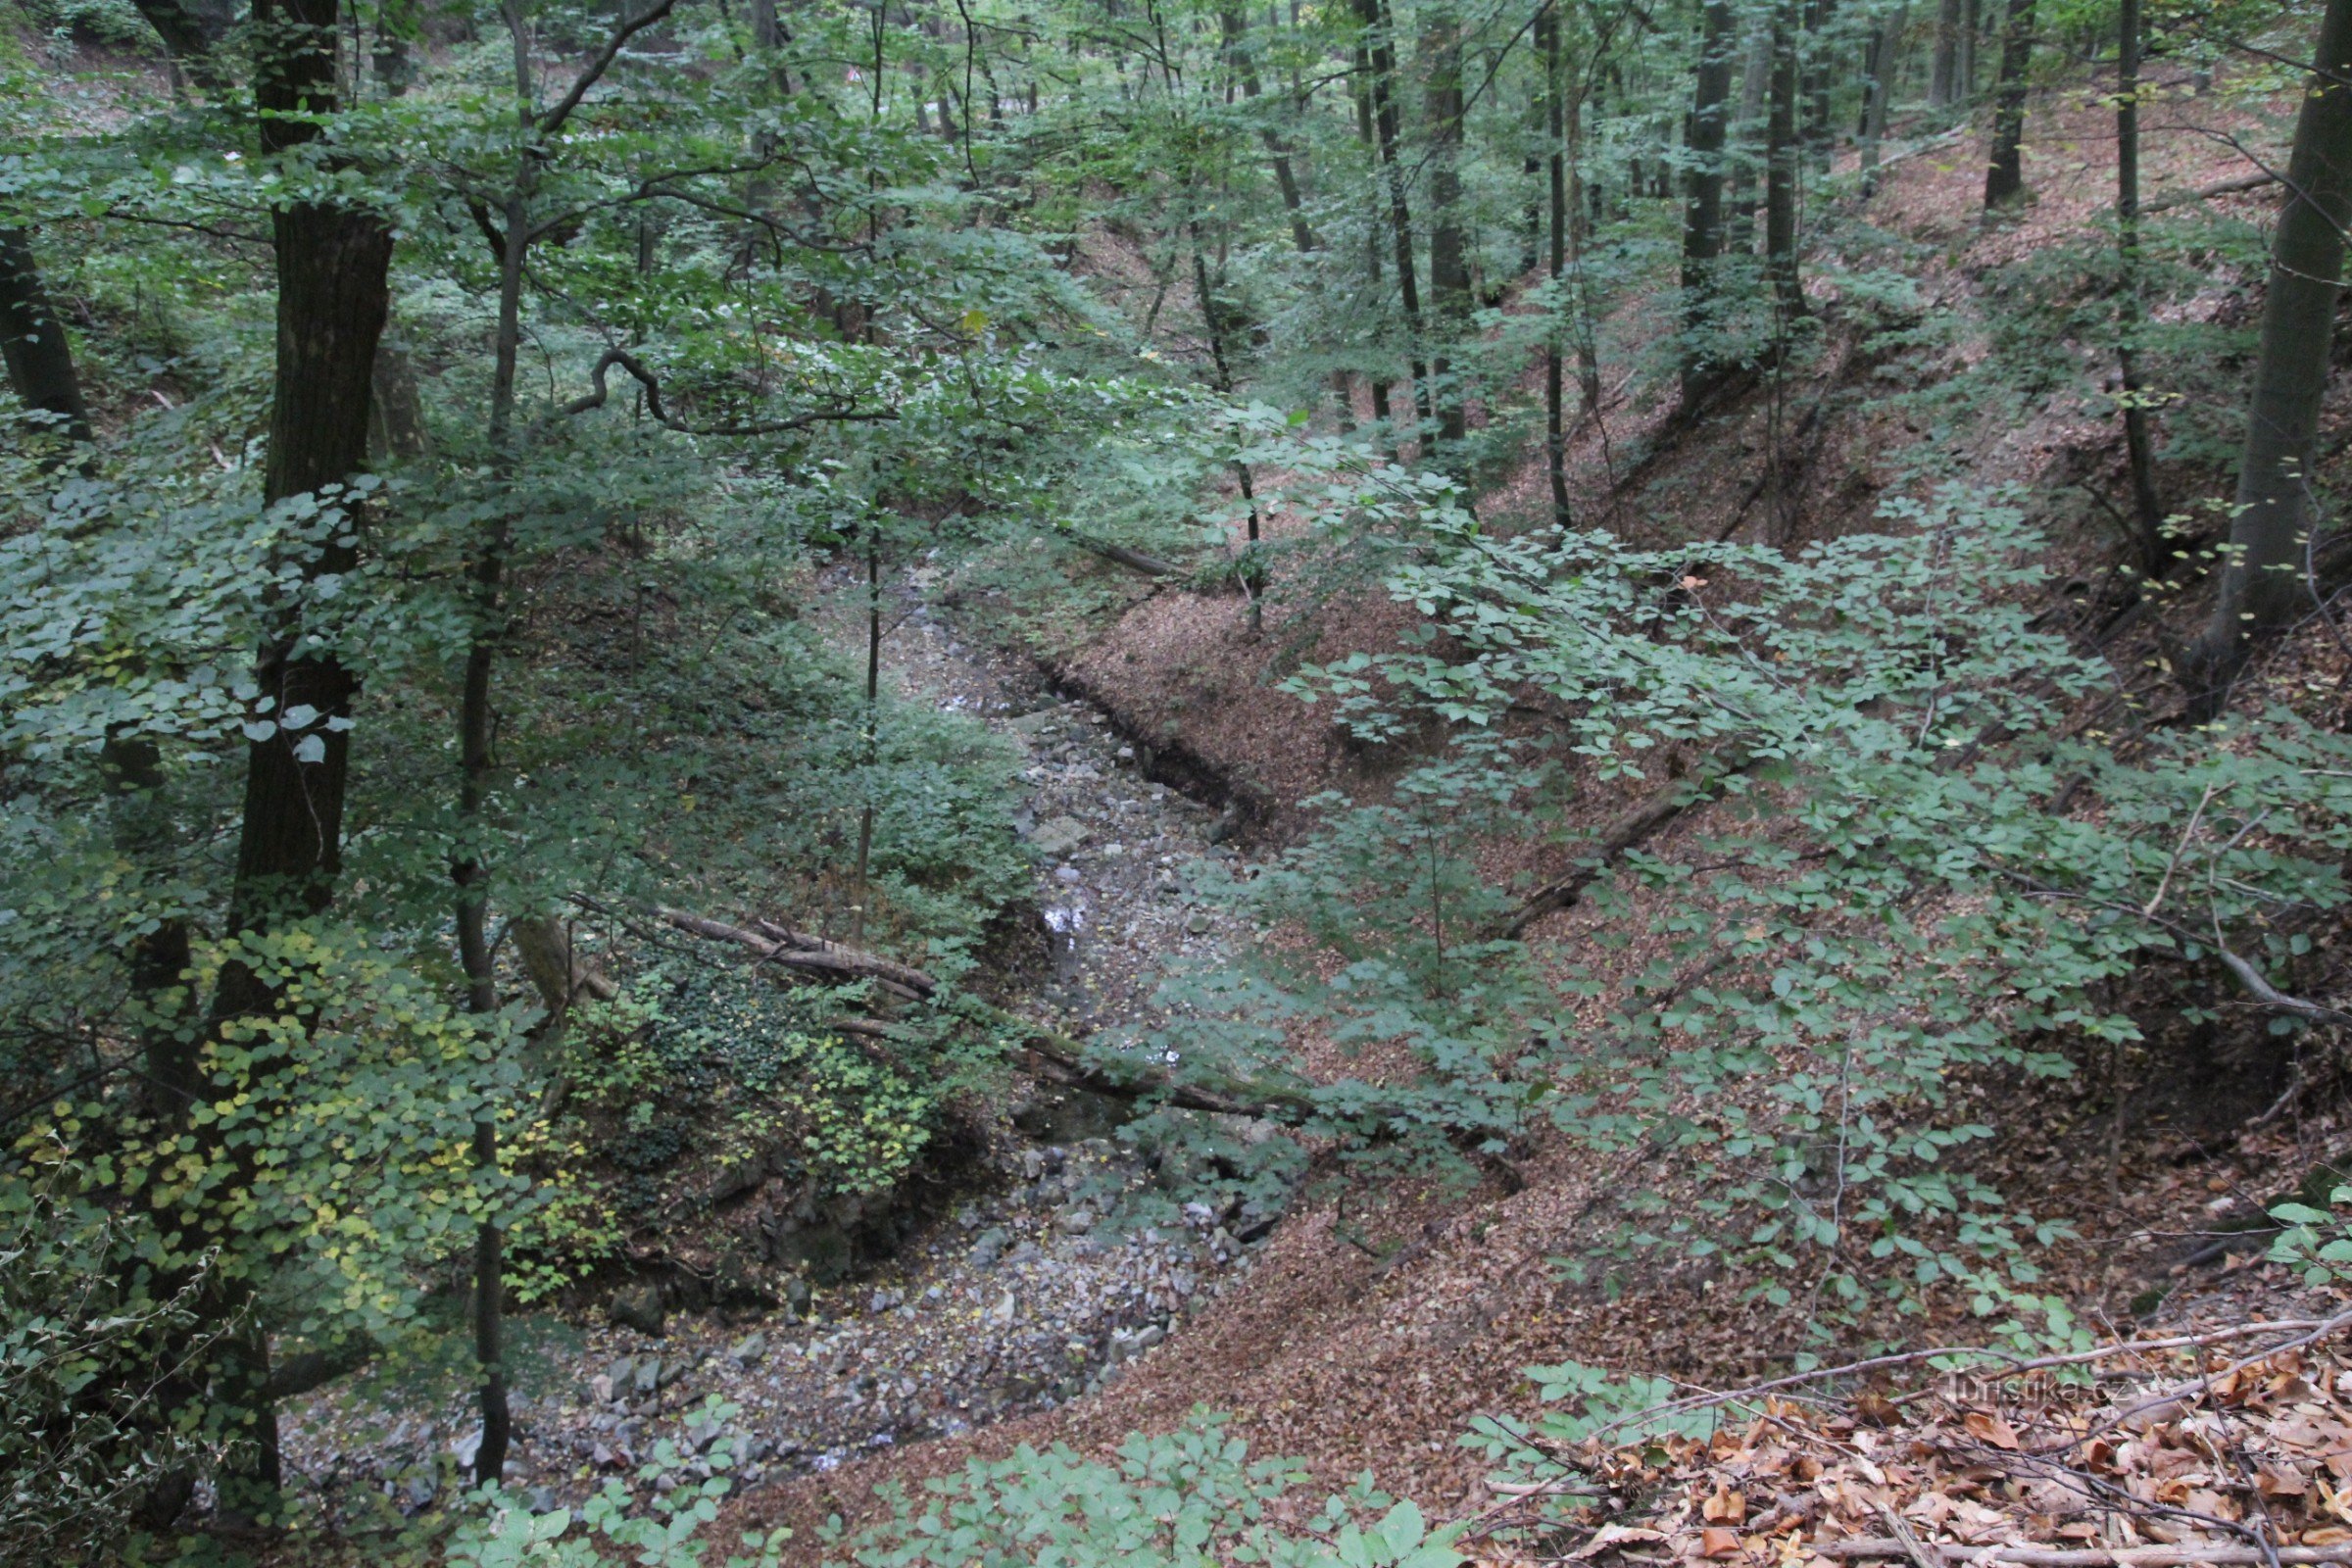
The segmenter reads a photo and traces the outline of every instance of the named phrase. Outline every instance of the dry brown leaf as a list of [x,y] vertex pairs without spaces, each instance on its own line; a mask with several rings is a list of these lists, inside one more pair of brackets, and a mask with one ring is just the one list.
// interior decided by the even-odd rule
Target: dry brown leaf
[[1742,1523],[1746,1516],[1746,1506],[1743,1493],[1720,1488],[1705,1500],[1702,1509],[1702,1517],[1710,1523],[1737,1525]]
[[1739,1556],[1742,1549],[1740,1536],[1733,1529],[1717,1526],[1712,1526],[1702,1530],[1700,1538],[1701,1556],[1713,1559]]
[[1971,1410],[1964,1415],[1964,1424],[1969,1433],[1979,1441],[1996,1448],[2015,1451],[2020,1446],[2016,1433],[2000,1415],[1990,1411]]

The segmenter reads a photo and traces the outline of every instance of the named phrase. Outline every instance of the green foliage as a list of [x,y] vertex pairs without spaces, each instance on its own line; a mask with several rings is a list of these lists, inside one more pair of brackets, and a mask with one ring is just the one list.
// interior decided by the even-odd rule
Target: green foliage
[[1279,1460],[1248,1460],[1246,1446],[1223,1435],[1221,1418],[1198,1411],[1183,1428],[1164,1436],[1130,1435],[1111,1463],[1087,1460],[1062,1445],[1042,1452],[1025,1446],[1000,1462],[974,1460],[954,1477],[927,1483],[919,1499],[894,1494],[890,1519],[849,1540],[833,1537],[858,1568],[1199,1568],[1225,1562],[1264,1564],[1271,1568],[1451,1568],[1459,1526],[1431,1530],[1412,1501],[1396,1501],[1373,1490],[1369,1477],[1344,1496],[1330,1496],[1304,1532],[1294,1534],[1266,1522],[1268,1507],[1289,1495],[1304,1479],[1295,1466]]
[[42,1186],[0,1191],[0,1473],[8,1477],[0,1501],[0,1540],[39,1543],[64,1560],[102,1561],[125,1533],[134,1504],[167,1469],[200,1462],[204,1452],[193,1434],[160,1423],[152,1391],[200,1348],[190,1304],[204,1278],[193,1274],[174,1297],[160,1301],[122,1288],[121,1223],[61,1176]]

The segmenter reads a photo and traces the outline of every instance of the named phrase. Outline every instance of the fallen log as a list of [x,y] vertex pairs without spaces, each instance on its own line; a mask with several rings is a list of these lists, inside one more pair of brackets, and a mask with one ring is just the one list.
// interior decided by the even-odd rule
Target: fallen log
[[1059,535],[1090,553],[1152,577],[1180,577],[1186,574],[1183,567],[1149,555],[1088,534],[1076,529],[1066,527],[1058,530]]
[[2225,195],[2259,189],[2279,181],[2280,176],[2276,172],[2258,172],[2191,189],[2168,193],[2141,204],[2136,211],[2142,217]]
[[[968,995],[958,1000],[985,1023],[1015,1035],[1031,1058],[1031,1071],[1057,1084],[1129,1100],[1154,1099],[1180,1108],[1301,1125],[1318,1113],[1317,1104],[1302,1088],[1244,1082],[1220,1089],[1181,1080],[1159,1068],[1135,1063],[1133,1071],[1115,1070],[1089,1056],[1083,1043]],[[657,911],[665,924],[687,933],[743,947],[761,959],[806,972],[848,980],[867,979],[906,1001],[930,1000],[940,992],[937,980],[920,969],[760,919],[754,930],[664,906]],[[844,1020],[835,1026],[866,1038],[887,1038],[890,1025],[877,1020]]]

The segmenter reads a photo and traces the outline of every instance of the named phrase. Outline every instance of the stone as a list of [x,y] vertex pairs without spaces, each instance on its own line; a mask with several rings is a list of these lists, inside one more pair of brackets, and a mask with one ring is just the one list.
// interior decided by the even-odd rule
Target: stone
[[1091,834],[1086,825],[1073,816],[1063,814],[1049,818],[1040,824],[1030,838],[1031,845],[1042,858],[1055,859],[1065,857],[1083,845]]
[[1057,1229],[1065,1235],[1074,1236],[1084,1235],[1092,1231],[1098,1223],[1098,1215],[1086,1204],[1079,1204],[1071,1207],[1058,1216],[1055,1222]]
[[879,1289],[872,1293],[868,1302],[868,1313],[875,1315],[882,1314],[901,1304],[905,1299],[903,1292],[891,1289]]
[[662,1363],[658,1357],[648,1356],[637,1361],[633,1367],[631,1387],[640,1395],[652,1395],[662,1386]]
[[609,1319],[616,1326],[629,1328],[653,1338],[663,1338],[665,1317],[659,1286],[649,1284],[617,1290],[609,1300],[607,1311]]
[[1165,1341],[1166,1329],[1156,1322],[1147,1325],[1136,1334],[1135,1344],[1138,1350],[1147,1350]]
[[993,1325],[1009,1325],[1015,1321],[1018,1311],[1018,1299],[1014,1293],[1008,1290],[1004,1292],[989,1311],[988,1318]]
[[1206,936],[1213,927],[1212,917],[1204,910],[1196,909],[1187,915],[1183,926],[1187,934],[1195,936]]
[[806,1313],[809,1308],[812,1298],[811,1286],[806,1278],[796,1275],[787,1280],[783,1288],[784,1302],[788,1310],[797,1315]]
[[994,1267],[1011,1244],[1011,1238],[1005,1230],[999,1226],[983,1232],[970,1250],[969,1260],[973,1267],[984,1269]]
[[556,1494],[551,1487],[542,1485],[529,1488],[525,1494],[525,1507],[533,1514],[543,1514],[555,1511],[558,1505]]
[[756,1331],[730,1348],[727,1353],[739,1366],[749,1366],[758,1362],[765,1356],[767,1349],[767,1342],[764,1334]]
[[483,1436],[479,1426],[461,1436],[451,1444],[450,1450],[461,1470],[470,1471],[478,1454]]
[[1005,728],[1013,733],[1032,738],[1041,736],[1051,729],[1059,716],[1057,709],[1045,709],[1005,720]]

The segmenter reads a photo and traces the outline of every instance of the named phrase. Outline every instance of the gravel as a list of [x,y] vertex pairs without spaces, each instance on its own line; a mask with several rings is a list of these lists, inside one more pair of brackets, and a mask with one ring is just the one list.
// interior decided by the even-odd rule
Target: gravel
[[[1016,1151],[1001,1183],[916,1234],[887,1269],[802,1296],[762,1321],[662,1314],[652,1301],[627,1324],[558,1329],[516,1363],[508,1486],[536,1509],[572,1505],[611,1476],[625,1480],[667,1440],[696,1474],[715,1443],[731,1444],[744,1481],[832,1468],[858,1452],[975,1426],[1083,1396],[1143,1355],[1182,1353],[1184,1317],[1222,1289],[1249,1254],[1224,1226],[1250,1219],[1190,1203],[1179,1226],[1123,1230],[1117,1199],[1145,1177],[1109,1141],[1048,1128],[1052,1142]],[[1096,710],[1058,699],[1025,662],[965,643],[934,610],[912,602],[885,644],[886,668],[906,695],[977,716],[1027,749],[1017,825],[1038,858],[1038,902],[1055,949],[1052,978],[1026,1006],[1067,1029],[1121,1030],[1152,1024],[1155,976],[1168,960],[1209,960],[1233,935],[1224,916],[1190,895],[1193,870],[1233,854],[1210,841],[1219,813],[1137,773],[1133,754]],[[285,1413],[282,1444],[289,1482],[319,1494],[331,1512],[353,1518],[372,1500],[414,1513],[465,1484],[458,1467],[478,1441],[478,1423],[456,1377],[440,1378],[429,1408],[386,1411],[387,1386],[361,1384],[316,1396]],[[857,587],[848,577],[831,586],[847,641]],[[704,1415],[712,1395],[737,1408],[722,1424]]]

